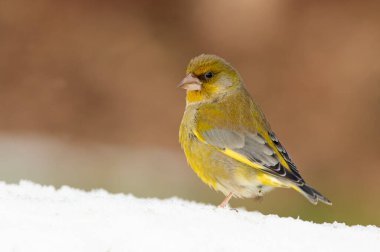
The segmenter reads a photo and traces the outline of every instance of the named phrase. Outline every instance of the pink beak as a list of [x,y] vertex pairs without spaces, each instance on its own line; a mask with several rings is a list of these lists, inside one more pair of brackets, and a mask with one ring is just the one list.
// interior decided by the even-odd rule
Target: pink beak
[[188,74],[179,84],[177,87],[180,87],[190,91],[194,91],[197,90],[197,91],[201,90],[202,84],[200,80],[195,76],[192,74]]

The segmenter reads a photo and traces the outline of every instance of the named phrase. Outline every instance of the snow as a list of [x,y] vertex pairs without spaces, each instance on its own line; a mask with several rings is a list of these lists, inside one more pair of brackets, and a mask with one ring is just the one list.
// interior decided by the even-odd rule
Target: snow
[[131,195],[111,194],[103,190],[87,192],[67,187],[56,189],[50,186],[43,186],[22,180],[19,184],[0,183],[0,251],[71,251],[112,252],[125,251],[292,251],[380,251],[380,228],[373,226],[348,226],[339,223],[327,224],[317,224],[297,219],[266,215],[256,212],[248,212],[242,209],[237,212],[229,209],[218,209],[213,206],[172,198],[163,200],[155,199],[140,199]]

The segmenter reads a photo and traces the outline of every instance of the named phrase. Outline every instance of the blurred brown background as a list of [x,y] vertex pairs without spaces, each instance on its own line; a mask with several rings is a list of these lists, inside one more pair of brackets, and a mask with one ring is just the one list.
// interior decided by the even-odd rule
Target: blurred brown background
[[184,70],[190,58],[204,52],[217,54],[227,59],[239,70],[245,81],[247,87],[262,106],[274,129],[285,145],[307,181],[330,198],[334,204],[331,208],[323,205],[313,206],[296,192],[279,189],[266,195],[263,202],[236,199],[231,202],[234,207],[243,206],[247,209],[322,222],[340,221],[350,224],[380,224],[380,153],[378,129],[380,118],[380,1],[301,1],[269,0],[210,1],[202,0],[183,2],[171,0],[159,1],[106,1],[0,0],[0,179],[11,183],[26,179],[45,184],[66,185],[88,189],[101,187],[113,192],[132,193],[141,197],[178,197],[214,204],[220,203],[224,196],[212,191],[200,181],[187,165],[178,143],[178,129],[185,103],[185,92],[174,88],[184,75]]

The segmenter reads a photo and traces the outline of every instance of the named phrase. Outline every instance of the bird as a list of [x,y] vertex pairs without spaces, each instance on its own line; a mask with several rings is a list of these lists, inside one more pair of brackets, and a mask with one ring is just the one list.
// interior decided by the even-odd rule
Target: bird
[[313,204],[320,202],[331,205],[331,201],[306,183],[290,156],[273,131],[262,110],[248,92],[238,71],[224,59],[218,56],[210,54],[202,54],[190,60],[187,67],[185,77],[177,86],[186,90],[186,105],[179,131],[179,141],[184,152],[189,165],[204,183],[215,190],[223,193],[226,197],[218,207],[224,208],[229,205],[230,198],[261,198],[263,194],[275,188],[291,188],[302,194]]

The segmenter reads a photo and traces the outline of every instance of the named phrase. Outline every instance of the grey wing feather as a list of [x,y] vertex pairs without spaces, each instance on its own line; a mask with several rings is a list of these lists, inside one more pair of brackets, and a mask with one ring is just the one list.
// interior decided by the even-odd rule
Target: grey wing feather
[[244,132],[244,133],[223,129],[213,129],[204,132],[202,135],[209,144],[222,149],[228,148],[247,157],[251,161],[260,164],[266,168],[268,172],[274,175],[286,178],[298,184],[303,184],[304,182],[294,164],[287,153],[273,133],[270,133],[270,137],[275,144],[278,150],[287,162],[292,172],[290,172],[280,163],[277,156],[261,135],[257,133]]
[[250,134],[245,135],[245,144],[243,148],[234,150],[248,157],[250,160],[260,164],[266,167],[271,167],[277,165],[279,162],[277,158],[276,158],[272,149],[266,145],[265,139],[261,138],[258,134],[254,134],[248,133]]
[[269,167],[274,166],[279,163],[279,162],[275,156],[273,150],[269,147],[267,145],[264,139],[260,135],[251,133],[245,133],[245,134],[229,130],[221,129],[213,129],[213,130],[204,131],[203,135],[206,141],[210,144],[217,147],[222,149],[227,148],[231,149],[245,156],[252,161]]
[[208,143],[212,144],[214,146],[221,148],[232,148],[230,149],[243,148],[244,146],[244,135],[238,132],[222,129],[212,129],[214,130],[209,130],[204,132],[203,135]]

